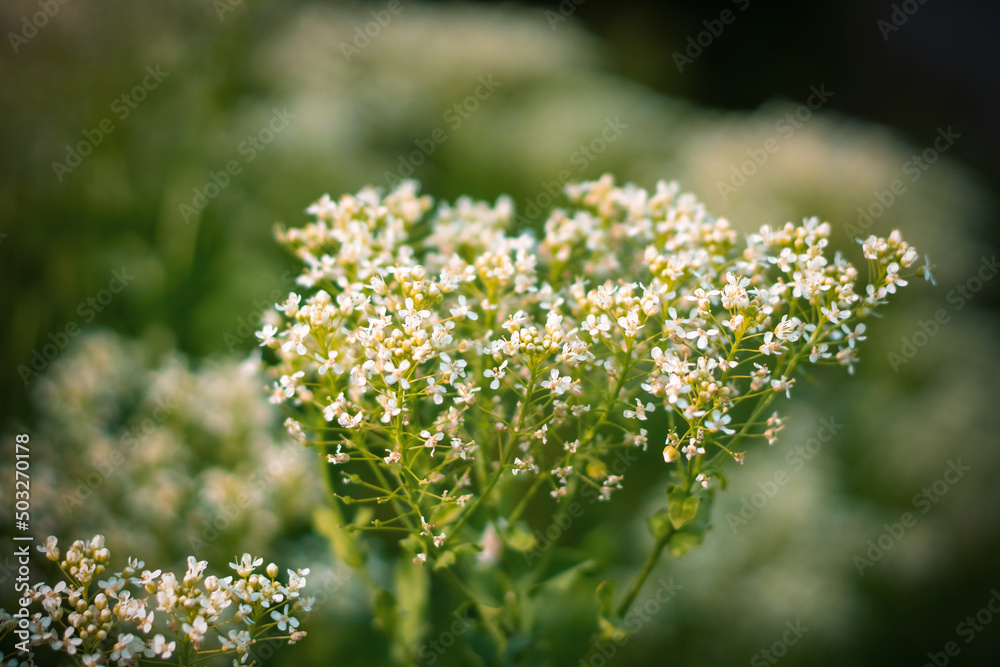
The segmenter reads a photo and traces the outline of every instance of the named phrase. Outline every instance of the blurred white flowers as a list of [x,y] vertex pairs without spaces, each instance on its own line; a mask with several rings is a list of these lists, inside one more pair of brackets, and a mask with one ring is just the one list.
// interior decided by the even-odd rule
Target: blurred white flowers
[[[300,622],[293,614],[310,610],[312,600],[301,596],[308,570],[288,571],[287,584],[277,580],[278,566],[269,564],[267,576],[252,573],[264,560],[246,554],[232,566],[239,578],[203,576],[208,563],[189,556],[187,573],[181,579],[172,573],[148,572],[136,579],[134,566],[142,563],[129,559],[129,566],[111,576],[108,581],[95,585],[89,573],[100,575],[108,569],[112,557],[100,534],[88,541],[75,541],[58,563],[64,577],[54,587],[44,583],[34,585],[27,596],[44,609],[30,617],[30,646],[46,646],[71,656],[79,654],[84,665],[135,666],[141,657],[167,660],[179,649],[187,662],[202,659],[217,652],[202,645],[211,633],[218,632],[222,652],[235,652],[245,664],[252,643],[283,640],[293,643],[306,634],[296,630]],[[57,538],[49,537],[45,545],[37,548],[49,558],[56,550]],[[162,632],[155,632],[154,616],[176,640],[168,642]],[[6,628],[13,618],[0,608],[0,628]],[[224,628],[231,623],[241,623],[245,628],[229,630],[228,640],[224,638]],[[281,611],[265,612],[270,605],[285,602]],[[235,606],[237,615],[227,619],[226,611]]]

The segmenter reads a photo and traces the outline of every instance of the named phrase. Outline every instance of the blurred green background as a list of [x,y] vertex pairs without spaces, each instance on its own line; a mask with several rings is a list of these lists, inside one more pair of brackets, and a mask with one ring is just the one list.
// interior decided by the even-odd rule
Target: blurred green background
[[[741,230],[817,215],[833,224],[837,247],[853,252],[845,224],[883,235],[895,227],[936,265],[937,287],[916,281],[869,331],[855,376],[826,370],[799,382],[784,436],[772,447],[752,451],[715,508],[715,525],[704,545],[681,560],[665,559],[656,574],[684,586],[608,664],[771,664],[764,655],[792,622],[810,629],[780,660],[786,665],[922,665],[952,640],[961,647],[952,664],[993,665],[1000,654],[1000,617],[970,635],[958,625],[984,608],[1000,582],[1000,455],[998,285],[987,268],[995,252],[998,185],[996,7],[969,3],[910,3],[893,19],[893,3],[847,2],[821,8],[792,2],[636,3],[429,4],[343,3],[219,0],[144,3],[117,1],[65,4],[32,31],[39,3],[11,1],[0,7],[1,27],[0,269],[3,279],[0,418],[8,444],[16,431],[33,435],[35,525],[69,540],[102,530],[117,557],[138,553],[149,563],[177,563],[196,545],[216,563],[246,549],[314,572],[319,604],[302,645],[281,650],[270,664],[389,665],[388,652],[361,594],[309,526],[318,472],[306,453],[285,454],[279,426],[252,372],[253,335],[261,311],[292,287],[292,265],[272,240],[273,224],[300,225],[310,202],[412,174],[436,198],[513,196],[522,224],[539,227],[560,183],[610,173],[650,188],[659,178],[678,180]],[[663,500],[658,485],[644,496],[639,470],[616,502],[591,510],[575,529],[607,563],[638,565],[649,546],[643,519]],[[561,651],[552,664],[578,665],[590,628],[577,623],[581,610],[565,604],[550,611],[545,641]],[[918,521],[861,574],[855,560],[908,510]],[[230,518],[225,509],[245,480],[283,460],[252,504]],[[791,479],[744,524],[729,521],[780,469]],[[823,417],[844,426],[798,470],[793,451],[815,435]],[[10,541],[5,537],[0,600],[11,599]],[[92,485],[85,482],[117,450],[127,460]],[[948,127],[960,135],[942,154],[925,153]],[[957,461],[970,469],[954,484],[933,485]],[[941,309],[949,320],[930,337],[917,334]],[[759,165],[743,166],[771,139],[778,148]],[[3,504],[10,508],[10,461],[4,460]],[[889,358],[907,349],[904,339],[918,344],[904,364]],[[927,487],[934,503],[914,500]]]

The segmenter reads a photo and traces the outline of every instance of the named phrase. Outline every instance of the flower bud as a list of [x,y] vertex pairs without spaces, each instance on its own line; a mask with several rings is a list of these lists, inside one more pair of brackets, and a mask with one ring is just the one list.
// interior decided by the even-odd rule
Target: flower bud
[[680,453],[675,447],[668,445],[663,450],[663,458],[666,463],[671,463],[679,459]]

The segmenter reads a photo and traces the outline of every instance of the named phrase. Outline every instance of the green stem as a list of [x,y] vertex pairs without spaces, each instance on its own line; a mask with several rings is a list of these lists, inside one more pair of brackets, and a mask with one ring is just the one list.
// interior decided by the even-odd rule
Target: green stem
[[625,595],[617,610],[617,614],[620,618],[624,618],[647,579],[658,563],[664,549],[667,545],[673,532],[672,528],[666,531],[656,542],[652,550],[648,556],[637,578],[635,579]]
[[514,445],[523,425],[524,419],[533,398],[537,376],[537,364],[534,364],[531,370],[527,394],[521,409],[517,422],[508,442],[506,450],[501,450],[498,468],[484,491],[479,495],[468,509],[451,528],[446,540],[449,541],[461,528],[487,498],[500,479],[514,449]]

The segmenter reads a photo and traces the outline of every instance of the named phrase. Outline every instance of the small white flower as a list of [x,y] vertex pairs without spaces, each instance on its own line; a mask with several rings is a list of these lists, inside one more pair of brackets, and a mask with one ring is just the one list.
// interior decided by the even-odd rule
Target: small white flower
[[444,397],[448,390],[442,385],[437,383],[436,379],[432,377],[427,378],[428,386],[424,393],[432,397],[433,402],[437,405],[442,405],[444,401]]
[[538,473],[539,469],[535,464],[533,457],[527,456],[525,460],[515,457],[513,473],[515,476],[521,473],[531,472]]
[[760,346],[759,351],[766,356],[772,354],[776,356],[780,356],[781,352],[785,350],[779,339],[775,339],[774,333],[770,331],[764,333],[763,344]]
[[47,559],[54,562],[59,560],[60,555],[60,551],[58,547],[58,539],[54,536],[48,536],[44,545],[40,545],[36,547],[39,552],[45,553]]
[[385,362],[384,369],[386,384],[390,386],[398,382],[400,387],[404,390],[410,389],[410,384],[404,376],[405,372],[409,369],[411,365],[409,360],[404,359],[397,367],[391,362]]
[[824,343],[818,346],[814,346],[811,350],[809,357],[810,362],[815,363],[820,360],[829,358],[831,354],[828,350],[828,345]]
[[617,321],[623,331],[623,335],[627,338],[636,338],[638,331],[645,326],[639,324],[639,312],[637,308],[631,308],[625,317],[619,317]]
[[478,320],[478,314],[472,311],[465,295],[459,295],[458,300],[459,306],[450,310],[452,316],[461,318],[463,317],[473,321]]
[[840,310],[836,303],[834,303],[828,308],[825,307],[821,308],[821,312],[829,319],[831,323],[835,325],[849,318],[851,314],[849,310]]
[[379,402],[382,403],[384,410],[383,414],[379,420],[383,423],[388,423],[402,412],[402,408],[399,406],[396,398],[385,398],[384,401]]
[[894,294],[897,286],[905,286],[909,283],[898,276],[899,264],[895,262],[888,264],[885,289],[887,293]]
[[715,410],[710,414],[710,419],[705,421],[705,428],[712,432],[722,431],[724,433],[730,435],[736,432],[732,429],[727,427],[732,418],[729,414],[722,414],[719,410]]
[[290,376],[288,375],[282,375],[279,381],[280,388],[281,388],[285,397],[290,398],[295,395],[296,389],[297,381],[305,375],[304,371],[298,371]]
[[338,445],[337,449],[336,454],[331,454],[327,456],[328,462],[332,464],[346,464],[351,460],[349,455],[341,451],[343,445]]
[[500,381],[505,375],[505,370],[508,364],[508,360],[504,360],[500,366],[489,369],[483,371],[484,377],[493,378],[490,387],[493,390],[499,389]]
[[275,306],[278,311],[282,312],[289,317],[294,317],[298,313],[301,296],[293,292],[289,294],[288,298],[283,304],[279,304]]
[[83,642],[82,638],[73,636],[76,628],[67,627],[62,638],[52,643],[51,648],[55,651],[63,651],[70,655],[75,655],[77,648]]
[[591,313],[582,324],[584,328],[595,340],[601,337],[606,338],[610,337],[611,320],[607,316],[602,314],[599,319]]
[[[114,661],[121,661],[121,664],[130,664],[132,660],[144,647],[144,642],[140,639],[131,634],[120,633],[111,653],[109,657]],[[184,623],[184,631],[187,632],[187,628],[192,627]],[[195,621],[201,620],[204,624],[204,619],[199,618]],[[200,641],[200,639],[196,640],[192,639],[192,641]],[[205,629],[207,632],[207,625]]]
[[776,391],[785,391],[786,397],[790,398],[790,387],[795,381],[795,379],[789,379],[783,375],[780,379],[771,379],[771,388]]
[[706,331],[700,328],[696,329],[698,330],[687,332],[686,338],[690,340],[697,339],[696,344],[698,348],[703,350],[707,348],[711,338],[719,334],[718,330],[713,328]]
[[743,310],[749,306],[749,296],[745,289],[750,283],[750,279],[745,277],[739,278],[729,271],[726,275],[727,283],[721,291],[721,296],[723,308],[730,310]]
[[881,252],[885,252],[888,248],[886,241],[878,238],[874,235],[872,235],[862,242],[859,240],[862,244],[864,255],[866,259],[877,260]]
[[255,333],[256,337],[261,340],[260,346],[271,346],[279,329],[272,325],[268,324],[263,327],[261,331]]
[[682,450],[686,457],[690,460],[696,456],[705,454],[706,450],[692,439]]
[[443,432],[437,432],[433,434],[426,430],[422,430],[419,437],[424,438],[424,447],[429,448],[431,456],[434,456],[436,446],[444,439],[445,435]]
[[569,376],[560,377],[559,373],[557,369],[552,369],[551,374],[549,379],[542,381],[542,387],[550,390],[557,395],[561,395],[570,389],[572,385],[572,378]]
[[282,346],[282,350],[287,352],[293,350],[300,356],[307,354],[307,349],[304,343],[305,338],[309,335],[310,329],[309,324],[297,324],[290,329],[287,333],[288,340]]
[[318,375],[323,375],[332,369],[335,374],[339,375],[343,373],[343,368],[335,361],[339,353],[335,350],[330,352],[327,358],[325,358],[317,353],[316,358],[321,364],[318,370]]
[[363,417],[363,413],[360,411],[352,418],[348,413],[344,412],[338,416],[338,421],[339,425],[347,429],[356,428],[360,423]]
[[854,348],[856,342],[867,340],[864,334],[867,326],[863,323],[859,323],[853,331],[845,324],[841,326],[841,328],[845,335],[844,339],[847,341],[850,348]]
[[232,569],[236,570],[240,577],[245,578],[249,576],[258,567],[263,563],[263,559],[261,558],[254,559],[249,553],[244,553],[240,560],[229,564]]
[[277,621],[277,627],[280,632],[285,632],[289,627],[293,629],[298,627],[300,623],[298,619],[289,615],[289,606],[286,604],[282,612],[276,610],[271,612],[271,618]]
[[628,409],[623,412],[624,417],[630,419],[635,418],[643,421],[647,420],[646,412],[653,412],[655,409],[654,405],[650,403],[643,405],[639,398],[635,398],[636,406],[636,410],[630,410]]
[[222,651],[230,651],[234,650],[241,655],[240,663],[245,663],[249,656],[249,647],[254,641],[247,630],[229,630],[228,639],[219,636],[222,646]]
[[932,267],[930,260],[929,255],[925,255],[925,263],[922,268],[923,276],[924,280],[932,283],[935,287],[937,284],[931,271]]
[[145,657],[151,657],[158,656],[163,659],[169,659],[176,648],[176,641],[167,642],[165,637],[161,634],[156,634],[148,647],[144,652]]
[[184,623],[182,627],[183,631],[189,640],[193,642],[199,642],[203,640],[208,630],[208,626],[206,620],[200,615],[195,618],[192,624]]

